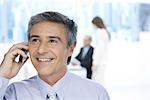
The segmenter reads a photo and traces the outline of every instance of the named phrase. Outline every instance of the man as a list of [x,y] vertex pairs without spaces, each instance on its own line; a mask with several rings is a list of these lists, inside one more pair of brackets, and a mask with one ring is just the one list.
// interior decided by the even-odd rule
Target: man
[[[5,55],[4,59],[0,66],[0,100],[84,100],[109,100],[108,94],[104,88],[100,85],[91,81],[84,79],[80,78],[80,77],[70,73],[67,70],[67,62],[68,58],[72,55],[76,42],[76,37],[77,29],[76,25],[72,19],[71,21],[68,17],[56,12],[45,12],[36,15],[31,18],[28,25],[28,43],[21,43],[13,45],[10,49]],[[16,75],[19,71],[22,65],[27,61],[28,57],[26,54],[27,51],[29,51],[30,59],[38,73],[38,75],[30,78],[31,79],[24,80],[20,82],[13,83],[7,87],[9,80]],[[15,58],[20,55],[20,60],[16,62]]]
[[92,67],[91,69],[92,65],[92,61],[93,61],[92,55],[93,57],[93,52],[94,48],[89,44],[91,44],[91,40],[92,40],[90,36],[86,35],[83,40],[83,47],[81,48],[79,53],[76,57],[76,59],[80,61],[82,67],[86,68],[87,72],[87,73],[86,77],[90,79],[91,79],[92,75]]

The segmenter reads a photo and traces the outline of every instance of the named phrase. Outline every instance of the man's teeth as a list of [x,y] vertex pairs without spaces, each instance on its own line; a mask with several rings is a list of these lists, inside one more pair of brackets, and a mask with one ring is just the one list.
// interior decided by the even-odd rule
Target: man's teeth
[[39,58],[38,60],[44,62],[53,60],[51,59],[43,59]]

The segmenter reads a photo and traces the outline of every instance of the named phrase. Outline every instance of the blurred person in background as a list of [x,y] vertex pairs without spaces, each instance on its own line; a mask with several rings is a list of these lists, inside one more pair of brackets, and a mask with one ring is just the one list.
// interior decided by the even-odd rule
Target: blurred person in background
[[[70,19],[66,16],[60,13],[56,12],[44,12],[31,17],[28,26],[28,43],[22,43],[14,44],[8,51],[5,55],[3,60],[0,66],[0,100],[84,100],[82,99],[89,100],[109,100],[108,94],[104,87],[90,80],[85,79],[71,73],[67,69],[68,60],[70,60],[76,43],[77,27],[74,21]],[[8,86],[9,80],[15,76],[16,76],[19,71],[24,64],[28,59],[27,51],[28,52],[32,63],[39,74],[28,79],[18,82],[13,83]],[[20,56],[19,61],[16,61],[16,57]]]
[[92,77],[92,65],[93,59],[92,55],[93,57],[93,52],[94,48],[91,46],[91,42],[92,40],[91,36],[87,35],[85,37],[84,35],[83,43],[83,47],[81,48],[79,53],[75,58],[80,61],[81,65],[81,66],[85,68],[87,72],[86,75],[87,73],[86,77],[89,79],[93,78]]
[[110,39],[110,35],[102,19],[103,18],[101,18],[98,16],[97,16],[92,19],[92,23],[94,27],[96,30],[95,36],[96,38],[96,43],[93,55],[93,67],[92,65],[93,71],[93,75],[92,79],[99,83],[103,84],[104,86],[105,82],[105,79],[104,81],[105,75],[105,70],[107,62],[107,47]]

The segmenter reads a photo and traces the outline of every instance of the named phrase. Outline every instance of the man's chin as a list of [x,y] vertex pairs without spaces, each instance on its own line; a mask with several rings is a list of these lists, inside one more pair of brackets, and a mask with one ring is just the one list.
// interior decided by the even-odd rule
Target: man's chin
[[43,76],[51,76],[57,73],[53,72],[49,71],[51,70],[40,70],[39,72],[38,70],[38,75]]

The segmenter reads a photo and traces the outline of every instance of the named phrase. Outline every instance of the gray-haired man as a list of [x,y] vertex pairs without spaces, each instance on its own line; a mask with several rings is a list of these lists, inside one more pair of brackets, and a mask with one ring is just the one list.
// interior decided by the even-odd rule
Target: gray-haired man
[[[44,12],[31,17],[29,22],[28,29],[28,43],[21,43],[13,45],[5,55],[4,59],[0,66],[0,100],[57,100],[109,100],[108,94],[104,88],[100,85],[89,80],[80,78],[80,77],[75,75],[68,72],[67,69],[68,58],[70,58],[73,52],[76,42],[77,27],[73,20],[71,20],[67,17],[57,12]],[[19,71],[22,65],[27,61],[28,57],[26,54],[27,50],[29,52],[30,58],[34,66],[38,73],[38,75],[30,78],[31,79],[24,80],[20,82],[13,83],[7,87],[9,79],[13,78]],[[21,58],[17,63],[15,59],[17,56],[21,56]]]

